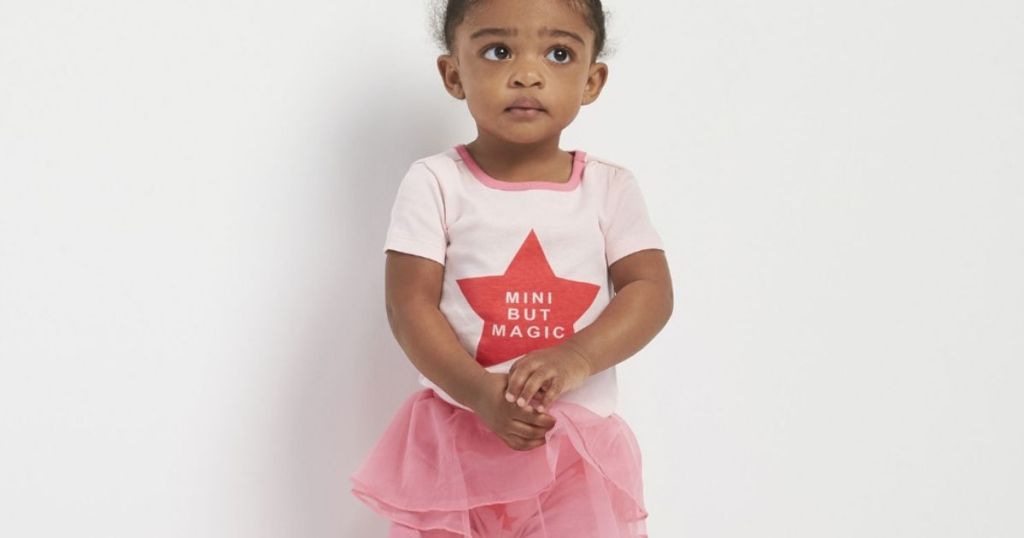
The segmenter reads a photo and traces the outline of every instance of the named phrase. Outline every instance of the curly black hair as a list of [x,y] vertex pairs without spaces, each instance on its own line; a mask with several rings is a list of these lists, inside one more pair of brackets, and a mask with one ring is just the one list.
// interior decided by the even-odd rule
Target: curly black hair
[[[433,35],[437,44],[445,53],[452,54],[456,27],[463,21],[469,9],[482,0],[442,0],[435,1],[432,15]],[[611,17],[610,13],[605,11],[600,0],[565,0],[571,9],[583,15],[595,35],[594,52],[592,58],[592,63],[602,58],[606,51],[607,32],[606,27],[606,19]]]

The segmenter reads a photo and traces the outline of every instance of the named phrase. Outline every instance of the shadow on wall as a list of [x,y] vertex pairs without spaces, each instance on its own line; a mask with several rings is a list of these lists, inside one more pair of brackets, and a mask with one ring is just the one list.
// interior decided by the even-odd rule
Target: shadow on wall
[[308,311],[302,314],[302,345],[287,358],[291,368],[280,384],[290,394],[281,439],[286,445],[282,458],[280,482],[291,492],[293,526],[305,536],[384,536],[389,522],[365,506],[350,493],[350,478],[403,400],[420,387],[416,380],[418,373],[394,339],[387,321],[384,302],[384,240],[397,185],[414,160],[440,151],[459,140],[460,115],[471,120],[463,102],[449,98],[440,85],[417,88],[402,80],[377,80],[358,98],[339,103],[331,131],[323,136],[332,142],[331,162],[319,167],[330,172],[323,182],[324,194],[332,200],[330,228],[322,237],[335,239],[321,245],[320,263],[331,263],[323,282],[309,283]]

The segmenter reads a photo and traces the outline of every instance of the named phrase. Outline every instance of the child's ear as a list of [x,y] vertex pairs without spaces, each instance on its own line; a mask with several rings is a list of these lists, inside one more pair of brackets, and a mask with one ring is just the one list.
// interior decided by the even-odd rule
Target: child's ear
[[457,99],[465,99],[465,94],[461,84],[461,80],[455,60],[450,54],[442,54],[437,59],[437,67],[447,92]]
[[590,70],[583,94],[582,105],[587,105],[595,101],[598,97],[607,81],[608,73],[608,68],[607,64],[600,62],[596,62],[590,66]]

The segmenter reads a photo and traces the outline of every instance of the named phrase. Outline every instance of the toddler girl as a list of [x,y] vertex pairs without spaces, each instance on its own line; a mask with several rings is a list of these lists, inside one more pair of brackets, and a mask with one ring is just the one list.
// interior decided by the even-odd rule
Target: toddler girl
[[449,0],[444,6],[439,36],[447,52],[436,61],[447,92],[465,101],[477,125],[477,139],[414,161],[399,184],[384,245],[387,316],[395,338],[418,371],[422,388],[406,399],[352,479],[354,496],[391,521],[391,538],[603,538],[646,537],[640,449],[631,429],[615,411],[617,392],[615,365],[638,352],[662,329],[672,312],[672,288],[661,238],[652,225],[637,181],[629,169],[583,150],[559,150],[560,135],[582,107],[595,101],[607,79],[608,65],[596,61],[606,41],[601,0]]

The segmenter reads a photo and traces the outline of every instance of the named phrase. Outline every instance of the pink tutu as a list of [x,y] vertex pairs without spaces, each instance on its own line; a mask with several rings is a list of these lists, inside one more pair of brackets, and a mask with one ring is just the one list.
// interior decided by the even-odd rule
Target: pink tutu
[[403,403],[365,461],[351,477],[354,495],[374,510],[392,521],[391,538],[647,538],[642,485],[641,454],[632,430],[619,415],[602,417],[579,405],[557,400],[547,410],[557,422],[546,434],[546,444],[525,452],[510,448],[482,422],[476,413],[451,405],[427,388],[412,393]]

